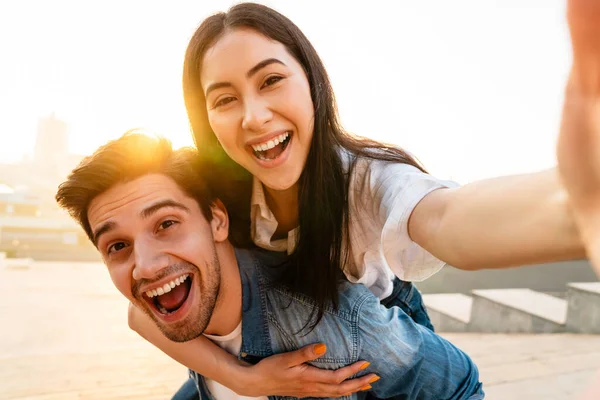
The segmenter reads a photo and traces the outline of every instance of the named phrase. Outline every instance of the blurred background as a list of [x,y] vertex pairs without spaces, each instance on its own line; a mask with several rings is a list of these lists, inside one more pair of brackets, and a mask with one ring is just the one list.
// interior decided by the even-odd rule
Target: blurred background
[[[352,132],[403,146],[418,157],[435,176],[464,183],[497,175],[530,172],[555,165],[554,148],[559,122],[563,87],[570,59],[563,1],[551,0],[368,1],[305,1],[262,1],[284,13],[305,32],[325,62],[335,89],[343,123]],[[182,59],[189,38],[203,17],[231,6],[231,1],[182,0],[173,2],[125,1],[0,1],[0,251],[13,258],[31,258],[37,261],[97,261],[99,257],[78,226],[56,207],[53,198],[57,186],[81,159],[107,141],[134,127],[168,136],[176,146],[192,145],[181,92]],[[526,287],[560,295],[567,282],[597,280],[585,260],[540,267],[517,268],[509,272],[486,271],[465,273],[449,268],[418,286],[425,292],[467,292],[472,288]]]

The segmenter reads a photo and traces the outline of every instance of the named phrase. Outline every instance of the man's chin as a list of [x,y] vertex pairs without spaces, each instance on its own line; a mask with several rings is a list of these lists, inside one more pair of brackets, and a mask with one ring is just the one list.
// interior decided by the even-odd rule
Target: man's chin
[[161,326],[161,324],[157,324],[159,328],[165,337],[174,342],[180,343],[189,341],[194,339],[198,337],[203,334],[204,329],[200,330],[197,326],[193,327],[192,324],[187,324],[183,326],[179,327],[175,327],[169,326],[170,327]]
[[[154,310],[149,309],[145,304],[144,306],[144,310],[150,317],[165,337],[174,342],[185,342],[199,337],[205,330],[207,323],[203,323],[198,311],[190,313],[186,318],[173,322],[167,322]],[[196,318],[192,317],[196,314]]]

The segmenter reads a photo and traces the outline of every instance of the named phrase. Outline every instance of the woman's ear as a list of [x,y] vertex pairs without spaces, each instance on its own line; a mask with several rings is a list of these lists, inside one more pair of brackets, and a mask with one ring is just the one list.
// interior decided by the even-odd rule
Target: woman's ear
[[213,202],[211,206],[212,218],[211,222],[211,227],[214,239],[217,242],[223,242],[228,239],[229,223],[227,211],[223,203],[218,199]]

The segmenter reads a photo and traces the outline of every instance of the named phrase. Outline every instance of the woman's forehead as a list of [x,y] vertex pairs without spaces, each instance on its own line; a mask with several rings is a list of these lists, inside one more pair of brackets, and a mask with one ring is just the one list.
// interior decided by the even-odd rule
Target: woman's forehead
[[202,61],[201,80],[204,86],[213,80],[218,81],[222,77],[227,77],[233,74],[242,74],[245,76],[250,69],[259,63],[267,59],[272,58],[278,59],[287,65],[295,61],[282,43],[273,40],[254,30],[246,28],[239,28],[228,31],[211,46],[206,52]]

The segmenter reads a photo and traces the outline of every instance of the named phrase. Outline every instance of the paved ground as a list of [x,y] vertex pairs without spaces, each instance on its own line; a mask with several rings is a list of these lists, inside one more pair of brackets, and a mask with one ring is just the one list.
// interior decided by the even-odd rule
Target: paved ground
[[[113,286],[101,264],[37,263],[28,269],[0,269],[0,312],[2,323],[0,334],[0,399],[60,400],[81,399],[167,399],[186,378],[186,370],[128,330],[126,323],[126,302]],[[470,354],[479,367],[489,399],[544,399],[555,400],[574,399],[600,367],[600,336],[568,335],[524,335],[446,334],[448,338]]]

